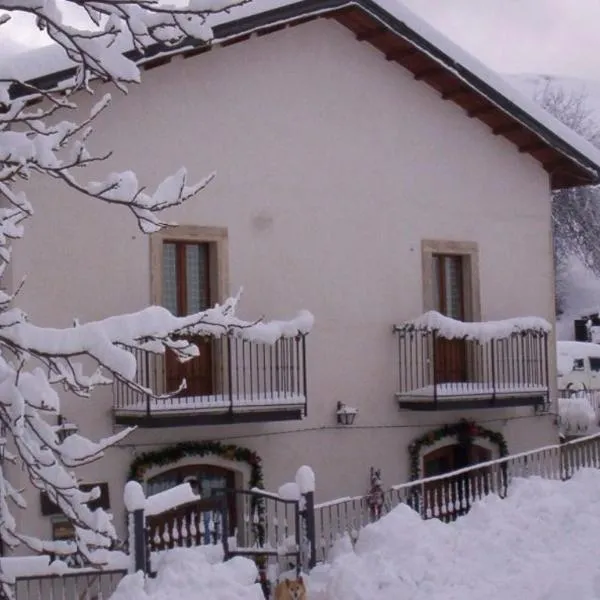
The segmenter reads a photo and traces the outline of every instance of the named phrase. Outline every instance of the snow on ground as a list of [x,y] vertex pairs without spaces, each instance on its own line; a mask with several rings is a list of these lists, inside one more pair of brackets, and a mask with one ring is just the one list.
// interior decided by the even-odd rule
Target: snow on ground
[[354,552],[348,542],[339,542],[334,563],[314,568],[309,580],[309,600],[483,600],[595,600],[600,599],[600,563],[597,550],[600,533],[600,471],[583,469],[569,483],[535,478],[516,480],[506,500],[491,495],[474,506],[467,515],[450,524],[444,524],[437,520],[424,521],[408,507],[401,505],[378,522],[362,530]]
[[[467,515],[450,524],[434,520],[424,521],[405,505],[401,505],[379,521],[362,529],[354,550],[348,540],[340,540],[334,550],[331,563],[317,566],[308,577],[309,600],[483,600],[600,600],[600,565],[597,548],[600,531],[600,470],[584,469],[567,482],[553,481],[535,477],[514,480],[507,499],[490,496],[475,504]],[[222,549],[216,545],[202,548],[170,550],[161,555],[156,578],[144,582],[140,573],[123,578],[112,600],[263,600],[262,590],[256,582],[257,570],[252,561],[239,557],[222,563]]]
[[259,584],[255,583],[258,573],[254,561],[241,557],[235,557],[222,563],[222,549],[219,545],[185,549],[174,549],[162,554],[158,564],[156,578],[144,581],[142,572],[126,576],[120,583],[110,600],[265,600]]

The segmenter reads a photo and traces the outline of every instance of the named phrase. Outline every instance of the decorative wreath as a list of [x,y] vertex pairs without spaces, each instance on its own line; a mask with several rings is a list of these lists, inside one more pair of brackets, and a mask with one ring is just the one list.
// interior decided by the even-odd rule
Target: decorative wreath
[[411,480],[417,480],[421,478],[420,460],[423,449],[430,446],[447,437],[455,437],[459,445],[465,447],[472,445],[475,438],[486,439],[498,447],[500,459],[508,455],[508,447],[505,438],[501,433],[489,430],[479,426],[476,422],[469,420],[463,419],[458,422],[453,424],[447,424],[435,430],[430,431],[413,441],[409,446],[410,470]]

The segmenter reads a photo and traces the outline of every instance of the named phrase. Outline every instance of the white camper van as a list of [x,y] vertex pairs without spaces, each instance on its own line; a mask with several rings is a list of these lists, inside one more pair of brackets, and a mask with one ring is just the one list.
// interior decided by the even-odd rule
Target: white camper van
[[571,391],[600,390],[600,344],[584,342],[566,341],[558,341],[557,349],[558,389]]

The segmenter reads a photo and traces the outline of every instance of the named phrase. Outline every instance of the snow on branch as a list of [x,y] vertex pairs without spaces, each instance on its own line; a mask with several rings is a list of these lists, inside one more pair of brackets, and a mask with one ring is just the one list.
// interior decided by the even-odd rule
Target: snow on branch
[[522,317],[496,321],[478,322],[463,322],[443,315],[436,311],[430,311],[415,319],[396,327],[397,331],[418,331],[435,332],[440,337],[447,339],[465,339],[477,341],[483,343],[498,339],[505,339],[520,333],[531,333],[542,334],[551,332],[551,325],[544,319],[537,317]]
[[[23,236],[22,222],[33,214],[33,204],[26,194],[24,185],[33,175],[50,177],[88,197],[127,208],[134,216],[141,230],[146,233],[157,231],[169,224],[159,218],[159,213],[167,208],[179,205],[193,197],[212,180],[214,173],[191,183],[183,167],[167,178],[152,192],[129,170],[107,174],[103,179],[96,181],[81,180],[76,173],[93,162],[101,162],[110,156],[110,150],[99,154],[90,153],[86,143],[101,113],[110,105],[110,94],[105,94],[85,118],[56,120],[59,114],[76,112],[78,93],[93,92],[93,80],[108,81],[126,93],[126,84],[140,82],[140,71],[130,51],[134,50],[141,56],[158,43],[162,48],[181,45],[187,40],[209,44],[212,38],[210,20],[249,0],[189,0],[176,6],[152,0],[112,0],[108,1],[64,0],[60,6],[53,0],[0,0],[0,12],[5,11],[0,26],[14,13],[28,13],[35,17],[38,27],[44,30],[56,47],[62,48],[75,68],[75,75],[62,90],[47,90],[23,78],[18,69],[10,69],[10,63],[0,64],[0,197],[9,206],[0,210],[0,263],[9,261],[11,241]],[[43,99],[43,103],[30,107],[27,102],[33,98]]]
[[233,335],[251,341],[271,344],[283,337],[292,337],[310,332],[314,319],[311,313],[303,311],[290,321],[245,321],[236,317],[235,312],[239,300],[238,296],[229,299],[223,304],[188,316],[176,317],[165,308],[153,306],[135,313],[117,316],[85,324],[76,323],[73,328],[57,329],[39,327],[29,323],[23,314],[16,310],[0,313],[0,347],[5,347],[20,360],[29,357],[37,359],[48,371],[39,369],[21,375],[21,386],[33,390],[38,400],[37,409],[54,410],[58,405],[58,397],[49,383],[62,383],[69,391],[87,397],[95,386],[109,383],[100,370],[85,376],[78,360],[85,356],[92,358],[95,363],[123,381],[133,383],[137,369],[135,357],[127,348],[140,348],[157,353],[164,353],[166,348],[173,350],[182,360],[198,355],[198,348],[184,337]]
[[[305,310],[290,321],[244,321],[235,316],[239,296],[213,308],[188,316],[178,318],[162,307],[151,307],[132,314],[117,316],[64,329],[41,328],[29,323],[21,311],[13,309],[0,313],[0,421],[13,442],[18,456],[34,486],[47,495],[75,525],[77,538],[74,544],[39,541],[18,531],[9,507],[9,500],[25,508],[24,498],[4,477],[0,477],[0,535],[11,547],[23,543],[34,551],[68,555],[75,550],[88,561],[94,560],[94,550],[111,546],[116,537],[110,516],[99,510],[91,511],[86,504],[97,496],[98,491],[84,492],[79,490],[73,469],[99,459],[106,449],[123,439],[130,431],[125,430],[95,443],[76,433],[61,440],[60,427],[50,425],[44,415],[60,413],[60,397],[55,388],[58,383],[72,393],[88,398],[95,387],[111,382],[104,372],[136,390],[139,386],[135,381],[137,370],[136,358],[127,347],[137,347],[163,353],[168,347],[184,360],[198,354],[198,348],[181,336],[232,335],[262,343],[273,343],[279,338],[307,334],[313,325],[313,316]],[[98,368],[87,375],[78,360],[84,357],[91,358]],[[0,451],[4,451],[7,435],[0,438]],[[39,365],[26,370],[27,363]]]

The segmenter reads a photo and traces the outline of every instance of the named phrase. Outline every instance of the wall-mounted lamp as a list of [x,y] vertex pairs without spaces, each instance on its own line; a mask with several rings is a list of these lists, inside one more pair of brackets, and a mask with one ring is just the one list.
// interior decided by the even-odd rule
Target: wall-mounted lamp
[[344,403],[338,400],[336,416],[337,414],[337,423],[342,425],[349,426],[353,424],[358,413],[358,409],[348,406]]

